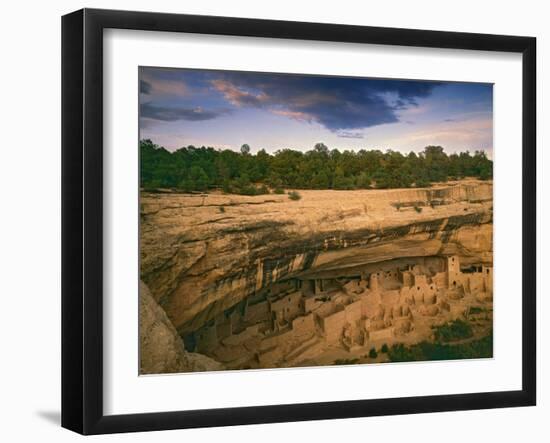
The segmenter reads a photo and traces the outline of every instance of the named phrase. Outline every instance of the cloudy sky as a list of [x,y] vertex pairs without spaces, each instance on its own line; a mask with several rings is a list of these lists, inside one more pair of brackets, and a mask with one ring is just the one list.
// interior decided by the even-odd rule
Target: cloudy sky
[[140,72],[140,139],[148,138],[170,150],[189,145],[237,149],[244,143],[249,144],[253,153],[263,148],[270,152],[283,148],[309,150],[318,142],[324,142],[329,148],[350,149],[392,149],[405,152],[422,150],[426,145],[441,145],[449,152],[483,149],[492,157],[493,138],[492,116],[493,102],[492,85],[488,84],[339,77],[223,71],[172,69],[141,67]]

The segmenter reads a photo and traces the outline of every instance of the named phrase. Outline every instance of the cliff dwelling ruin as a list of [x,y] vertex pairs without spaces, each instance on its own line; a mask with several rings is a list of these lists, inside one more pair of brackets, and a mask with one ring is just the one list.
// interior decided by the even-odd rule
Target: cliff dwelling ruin
[[325,278],[321,275],[314,278],[293,278],[276,283],[265,290],[246,299],[212,319],[203,327],[184,337],[186,348],[213,358],[231,369],[287,367],[313,364],[325,356],[340,355],[337,350],[359,355],[373,348],[400,343],[414,343],[431,338],[432,326],[463,317],[472,308],[492,306],[492,267],[482,264],[461,269],[459,255],[443,257],[436,256],[391,260],[387,262],[355,269],[350,274],[343,270],[341,276]]
[[[334,191],[304,190],[302,199],[296,202],[283,195],[245,196],[218,194],[201,195],[143,193],[141,197],[141,279],[150,292],[150,312],[159,312],[166,316],[147,318],[144,326],[155,332],[158,322],[169,325],[159,338],[148,335],[141,342],[142,356],[151,356],[151,361],[159,361],[158,350],[169,336],[172,344],[180,341],[183,352],[179,359],[188,363],[160,368],[152,364],[142,366],[142,373],[183,372],[202,370],[270,368],[392,361],[387,353],[367,358],[371,350],[403,345],[409,349],[422,343],[447,345],[436,337],[439,329],[457,321],[467,323],[474,332],[467,338],[452,339],[452,346],[488,338],[492,346],[484,355],[492,355],[493,275],[493,216],[492,183],[475,180],[464,180],[424,189]],[[476,349],[468,349],[467,356],[480,356]],[[162,361],[173,361],[172,356],[164,356]]]

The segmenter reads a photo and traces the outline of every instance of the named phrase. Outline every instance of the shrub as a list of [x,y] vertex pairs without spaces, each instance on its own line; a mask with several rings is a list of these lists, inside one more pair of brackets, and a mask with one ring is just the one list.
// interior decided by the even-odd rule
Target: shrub
[[447,344],[423,342],[406,347],[401,343],[393,346],[389,349],[388,356],[391,362],[423,361],[436,360],[470,359],[473,358],[491,358],[493,355],[493,333],[480,339],[465,343],[455,344]]
[[232,193],[242,195],[254,196],[255,195],[270,194],[270,190],[267,186],[263,184],[257,187],[246,179],[241,178],[231,181],[225,181],[222,186],[222,190],[226,193]]
[[225,207],[221,206],[219,206],[219,212],[224,213],[225,213]]
[[421,188],[426,187],[430,187],[431,185],[430,181],[429,181],[425,179],[417,179],[415,182],[415,186]]
[[266,194],[270,194],[269,188],[265,185],[260,185],[256,190],[258,195]]
[[414,208],[417,213],[421,213],[422,211],[422,207],[416,206],[414,206]]
[[434,335],[436,340],[439,341],[446,342],[463,339],[472,337],[473,335],[472,326],[467,322],[459,319],[437,327],[436,326]]
[[357,177],[356,182],[356,187],[360,189],[370,189],[371,187],[371,177],[365,172],[363,172]]
[[370,349],[369,354],[368,353],[369,358],[375,358],[379,355],[378,354],[375,348],[374,347]]
[[231,182],[227,179],[225,180],[224,180],[222,184],[222,188],[223,192],[228,194],[232,192],[232,187]]
[[382,346],[380,351],[383,353],[387,353],[389,349],[387,344],[384,343]]
[[296,201],[301,199],[301,195],[296,191],[290,191],[288,194],[289,199]]
[[273,194],[284,194],[285,192],[285,190],[284,189],[280,187],[276,187],[273,192],[275,193]]
[[250,184],[235,188],[234,191],[235,193],[243,195],[248,195],[250,196],[257,195],[257,188],[251,184]]

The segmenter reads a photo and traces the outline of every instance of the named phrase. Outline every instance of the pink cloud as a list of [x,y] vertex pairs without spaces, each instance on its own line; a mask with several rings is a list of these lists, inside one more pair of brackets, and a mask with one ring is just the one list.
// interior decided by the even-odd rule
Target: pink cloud
[[159,80],[152,78],[148,78],[148,76],[143,76],[142,80],[146,82],[150,86],[150,91],[148,95],[157,97],[161,96],[165,97],[180,96],[186,96],[190,94],[189,89],[183,80],[169,80],[167,79]]
[[280,109],[275,109],[271,111],[271,112],[277,115],[278,115],[290,118],[295,120],[302,121],[310,122],[310,123],[314,120],[312,116],[308,114],[303,112],[286,110]]
[[259,106],[268,101],[268,96],[264,93],[255,94],[241,89],[237,87],[230,82],[225,80],[218,79],[211,82],[211,83],[216,90],[223,94],[226,99],[236,106],[251,105]]

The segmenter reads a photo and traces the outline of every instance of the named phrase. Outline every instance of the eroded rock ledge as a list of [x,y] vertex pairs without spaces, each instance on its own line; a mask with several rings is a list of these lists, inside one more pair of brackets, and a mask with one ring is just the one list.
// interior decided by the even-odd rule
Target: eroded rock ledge
[[319,272],[324,273],[399,258],[458,254],[463,264],[492,263],[492,182],[465,180],[425,189],[335,191],[300,191],[303,199],[291,202],[286,195],[246,196],[215,194],[202,195],[180,194],[141,194],[141,276],[150,288],[154,299],[160,304],[179,333],[183,335],[196,330],[225,310],[277,281]]

